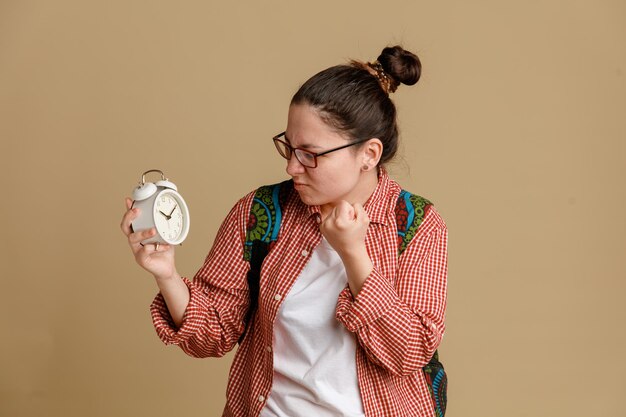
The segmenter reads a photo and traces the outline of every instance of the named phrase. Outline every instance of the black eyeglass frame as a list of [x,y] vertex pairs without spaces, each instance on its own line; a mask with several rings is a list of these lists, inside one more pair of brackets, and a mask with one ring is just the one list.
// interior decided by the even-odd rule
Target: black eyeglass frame
[[[283,136],[287,139],[285,135],[286,131],[273,137],[272,139],[280,155],[289,160],[290,158],[283,154],[280,149],[278,144],[275,142],[280,142],[286,146],[291,154],[296,156],[296,159],[304,166],[310,168],[317,168],[317,157],[325,155],[335,151],[339,150],[359,144],[366,142],[371,139],[363,139],[358,141],[352,142],[348,144],[325,151],[319,153],[315,153],[301,148],[293,148],[288,142],[278,139]],[[300,160],[296,151],[304,152],[313,156],[314,166],[307,165]]]

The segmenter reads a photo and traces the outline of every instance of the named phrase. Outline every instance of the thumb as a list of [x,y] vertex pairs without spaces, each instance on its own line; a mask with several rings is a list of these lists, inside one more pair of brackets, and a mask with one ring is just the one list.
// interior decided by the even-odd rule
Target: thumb
[[354,207],[355,213],[355,220],[359,221],[368,222],[369,222],[369,217],[363,206],[359,203],[355,203]]

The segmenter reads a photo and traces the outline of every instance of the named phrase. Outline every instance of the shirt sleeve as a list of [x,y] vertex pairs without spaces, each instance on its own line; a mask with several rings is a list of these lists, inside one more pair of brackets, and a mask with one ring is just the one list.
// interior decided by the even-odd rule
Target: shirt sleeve
[[357,296],[353,297],[348,287],[339,296],[336,313],[337,319],[350,331],[355,333],[360,345],[370,360],[388,370],[395,375],[404,376],[415,373],[428,363],[440,343],[445,331],[445,311],[447,299],[447,229],[443,220],[432,206],[427,210],[426,215],[415,236],[400,257],[397,275],[394,280],[384,276],[374,267]]
[[243,250],[245,239],[247,219],[254,195],[253,191],[240,200],[231,210],[219,229],[213,245],[202,266],[191,281],[183,276],[183,280],[189,289],[190,297],[180,328],[176,327],[168,310],[164,297],[159,292],[150,306],[152,320],[157,334],[164,343],[177,345],[189,355],[195,357],[222,356],[234,347],[244,329],[244,318],[249,305],[249,298],[246,274],[250,265],[243,259]]

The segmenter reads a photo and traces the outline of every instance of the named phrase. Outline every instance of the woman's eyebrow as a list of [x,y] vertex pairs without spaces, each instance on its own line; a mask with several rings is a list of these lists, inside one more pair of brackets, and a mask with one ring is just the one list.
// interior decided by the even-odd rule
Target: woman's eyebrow
[[[320,149],[320,147],[316,145],[312,144],[305,143],[298,146],[298,148],[307,149]],[[293,145],[291,141],[288,137],[286,133],[285,134],[284,136],[286,140],[292,147]]]

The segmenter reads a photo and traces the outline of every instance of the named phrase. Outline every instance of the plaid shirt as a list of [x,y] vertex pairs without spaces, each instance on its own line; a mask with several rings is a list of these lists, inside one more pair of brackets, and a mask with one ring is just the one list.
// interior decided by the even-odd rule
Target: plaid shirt
[[[444,320],[447,294],[447,227],[433,206],[429,207],[415,237],[399,258],[395,206],[401,187],[380,168],[378,186],[364,206],[370,220],[366,241],[366,246],[374,267],[357,296],[353,297],[347,286],[338,296],[335,316],[357,340],[356,363],[358,379],[364,410],[367,416],[434,416],[434,405],[421,368],[426,365],[441,342],[445,328]],[[249,265],[243,257],[246,228],[254,192],[250,192],[234,206],[219,229],[213,246],[193,281],[183,278],[190,291],[190,300],[180,328],[175,327],[161,293],[157,295],[150,307],[153,321],[157,334],[165,344],[175,344],[192,357],[220,357],[234,348],[244,329],[243,320],[249,304],[246,276]],[[317,218],[321,208],[303,204],[293,189],[282,207],[283,217],[279,237],[263,263],[258,309],[252,327],[238,348],[231,367],[223,416],[258,416],[271,390],[273,373],[273,326],[279,307],[321,239]]]

